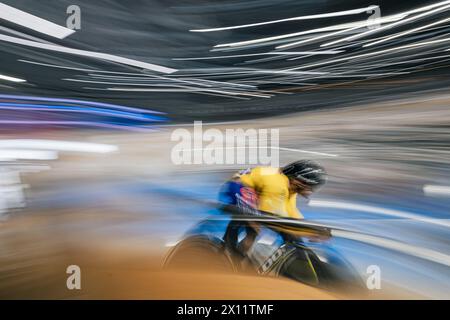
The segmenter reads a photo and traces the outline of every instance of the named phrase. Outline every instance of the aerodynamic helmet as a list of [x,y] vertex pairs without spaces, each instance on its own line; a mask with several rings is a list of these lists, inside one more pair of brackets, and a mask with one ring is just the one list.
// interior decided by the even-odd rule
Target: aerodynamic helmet
[[281,170],[283,174],[292,179],[297,180],[315,189],[321,186],[326,183],[327,178],[327,174],[324,168],[319,164],[313,161],[309,160],[300,160],[284,166]]

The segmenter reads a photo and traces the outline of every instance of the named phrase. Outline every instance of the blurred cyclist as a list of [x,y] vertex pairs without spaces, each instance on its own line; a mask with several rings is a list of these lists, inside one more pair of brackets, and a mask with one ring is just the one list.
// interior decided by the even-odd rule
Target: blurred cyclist
[[258,210],[285,217],[301,219],[303,218],[296,205],[297,194],[307,198],[326,182],[326,172],[324,168],[316,162],[308,160],[300,160],[287,165],[281,168],[267,167],[256,167],[252,169],[247,169],[236,174],[222,187],[219,198],[221,202],[226,205],[239,205],[239,201],[246,201],[246,203],[255,205]]
[[[287,217],[297,219],[304,219],[297,207],[297,193],[306,198],[326,183],[327,175],[325,169],[319,164],[313,161],[307,160],[299,160],[281,168],[267,167],[257,167],[242,171],[233,176],[231,180],[224,184],[219,195],[219,199],[222,204],[224,209],[229,211],[246,213],[248,208],[254,208],[259,211],[266,212],[283,217]],[[253,242],[258,232],[257,226],[252,223],[236,223],[232,221],[229,226],[225,235],[225,240],[228,244],[237,249],[240,253],[245,254]],[[244,226],[246,230],[246,238],[238,244],[238,228]]]

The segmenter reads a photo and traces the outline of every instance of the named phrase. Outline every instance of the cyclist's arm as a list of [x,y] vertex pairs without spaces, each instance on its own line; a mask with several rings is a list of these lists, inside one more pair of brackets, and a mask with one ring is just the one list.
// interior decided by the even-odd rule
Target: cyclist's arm
[[303,215],[300,212],[297,207],[296,201],[297,199],[297,194],[294,194],[290,196],[287,210],[288,212],[289,217],[297,219],[304,219]]
[[257,169],[254,169],[249,172],[246,173],[239,176],[241,182],[246,186],[251,188],[255,190],[258,189],[257,187],[259,175]]

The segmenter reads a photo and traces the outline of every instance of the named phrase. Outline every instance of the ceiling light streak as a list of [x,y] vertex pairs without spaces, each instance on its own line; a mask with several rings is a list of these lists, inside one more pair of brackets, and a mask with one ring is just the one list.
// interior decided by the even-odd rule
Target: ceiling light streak
[[110,54],[96,52],[70,48],[62,46],[42,43],[18,38],[4,35],[0,35],[0,41],[3,41],[35,48],[71,54],[114,62],[140,68],[147,69],[163,73],[172,73],[178,71],[174,69],[157,65],[143,62]]
[[[198,91],[194,91],[186,89],[182,90],[183,89],[179,89],[176,91],[171,91],[174,92],[185,92],[189,93],[205,95],[212,96],[216,96],[229,98],[241,100],[250,100],[250,98],[241,97],[237,96],[232,96],[225,94],[210,93],[206,92]],[[120,89],[124,89],[122,90],[111,90],[116,88],[104,88],[88,87],[84,87],[82,88],[88,90],[109,91],[129,91],[129,89],[123,88],[117,88]],[[173,90],[177,90],[175,89],[170,89]]]
[[92,72],[110,73],[119,74],[125,74],[140,75],[142,74],[131,73],[127,73],[111,71],[92,69],[81,68],[73,67],[56,65],[44,63],[22,59],[18,59],[17,61],[29,64],[31,64],[49,67],[63,69],[79,71]]
[[114,91],[119,91],[142,92],[199,92],[208,92],[234,96],[236,95],[240,95],[256,97],[265,98],[271,98],[273,95],[266,95],[253,93],[243,92],[233,92],[217,90],[213,89],[193,88],[184,88],[180,85],[180,89],[159,89],[137,88],[123,88],[117,87],[107,88],[107,90]]
[[[252,64],[265,62],[278,61],[286,61],[291,60],[285,56],[281,55],[276,55],[278,56],[272,56],[261,58],[246,60],[242,62],[236,63],[233,65],[240,66]],[[295,56],[301,59],[302,58],[310,57],[313,55],[302,55],[298,56]]]
[[[240,74],[242,75],[255,73],[272,74],[293,74],[291,75],[312,74],[314,75],[319,74],[327,74],[328,72],[304,71],[292,71],[280,70],[262,69],[234,68],[239,70],[246,70],[244,71],[230,71],[234,69],[232,68],[213,68],[209,69],[205,68],[206,69],[186,69],[182,71],[186,72],[190,71],[193,72],[198,71],[202,72],[209,71],[214,73],[205,73],[200,74],[200,75],[236,75]],[[191,73],[192,74],[184,74],[180,73],[178,76],[182,77],[185,76],[190,76],[199,75],[199,74]],[[219,72],[222,70],[228,72]],[[215,70],[221,70],[219,71],[213,72]]]
[[2,3],[0,3],[0,18],[19,25],[37,32],[42,33],[48,36],[54,37],[59,39],[63,39],[68,36],[74,33],[75,31],[65,27],[63,27],[54,23],[36,16],[20,10]]
[[2,26],[0,26],[0,30],[4,32],[5,32],[18,36],[43,43],[54,44],[54,43],[38,38],[21,32],[15,30]]
[[[295,85],[312,86],[319,85],[317,84],[311,83],[297,82],[293,82],[278,80],[256,80],[255,83],[268,84],[278,84]],[[276,92],[278,93],[282,93],[286,94],[288,92]]]
[[72,67],[49,64],[26,60],[22,59],[18,59],[18,61],[30,64],[38,65],[55,68],[71,70],[79,71],[92,72],[98,73],[117,74],[127,75],[138,76],[142,76],[168,80],[178,82],[188,83],[193,84],[197,84],[192,82],[178,79],[176,78],[169,78],[143,73],[135,73],[125,72],[113,71],[103,70],[89,69]]
[[315,79],[321,78],[323,79],[342,78],[361,77],[370,77],[374,76],[376,77],[390,75],[399,75],[408,74],[411,72],[389,72],[387,73],[367,74],[352,74],[348,75],[344,74],[338,75],[331,75],[324,77],[315,77]]
[[[326,27],[314,29],[293,33],[286,34],[277,36],[273,36],[264,38],[243,41],[231,43],[221,44],[215,45],[214,48],[231,47],[243,46],[251,44],[255,44],[265,42],[276,40],[284,39],[297,36],[325,32],[347,29],[364,26],[370,25],[372,23],[365,20],[361,21],[342,24]],[[405,16],[401,15],[387,16],[389,17],[380,18],[376,23],[383,23],[400,20]]]
[[434,40],[430,41],[417,43],[388,49],[383,50],[369,53],[346,57],[328,61],[321,62],[314,64],[298,67],[287,69],[284,70],[289,71],[296,70],[300,69],[313,67],[342,61],[346,61],[350,59],[353,59],[373,56],[388,53],[397,51],[401,50],[414,48],[431,44],[435,44],[443,42],[447,42],[450,41],[450,38],[446,38],[444,39]]
[[388,41],[413,33],[426,29],[430,27],[444,23],[450,21],[450,18],[445,18],[447,19],[440,20],[436,22],[429,24],[416,28],[411,29],[403,32],[398,33],[392,36],[390,36],[381,40],[380,40],[363,45],[363,47],[368,47],[382,43]]
[[310,42],[312,42],[326,38],[346,33],[351,33],[349,32],[355,31],[361,28],[366,28],[371,26],[400,20],[405,16],[401,15],[394,15],[391,16],[372,21],[366,21],[358,22],[352,27],[343,29],[338,31],[315,37],[294,42],[283,45],[278,46],[274,49],[284,49],[303,44]]
[[[245,86],[245,87],[257,89],[255,86],[248,85],[244,85],[228,82],[213,81],[209,80],[193,78],[189,80],[196,80],[192,81],[181,80],[177,78],[167,78],[167,82],[180,82],[202,86],[209,87],[213,87],[213,85],[204,83],[201,82],[207,82],[219,84],[223,86],[237,86],[241,87]],[[97,78],[113,79],[124,80],[145,81],[156,81],[155,79],[151,79],[146,75],[142,75],[142,77],[134,77],[120,76],[104,75],[88,74],[89,76]]]
[[450,196],[450,186],[436,185],[424,185],[423,187],[423,191],[426,196]]
[[175,84],[157,84],[145,83],[125,82],[112,82],[102,81],[88,80],[78,79],[68,78],[64,78],[60,80],[75,82],[88,83],[102,84],[113,85],[133,86],[178,86]]
[[221,48],[214,47],[209,50],[211,52],[234,52],[243,50],[247,50],[258,49],[263,47],[272,46],[276,46],[281,44],[288,43],[293,41],[297,41],[307,39],[309,35],[304,35],[300,36],[296,36],[289,38],[274,40],[262,43],[259,43],[248,45],[241,47],[237,46],[233,47],[219,47]]
[[[372,34],[399,26],[406,23],[443,11],[445,11],[450,8],[450,5],[446,5],[446,6],[435,9],[400,21],[394,22],[390,24],[374,29],[355,35],[344,38],[323,44],[322,43],[321,47],[325,47],[334,45],[338,43],[351,41],[360,38],[365,37]],[[450,1],[445,1],[449,3]]]
[[[171,87],[182,88],[188,88],[185,86],[183,86],[175,84],[154,84],[132,83],[128,83],[110,82],[100,81],[88,80],[76,79],[64,78],[66,79],[61,79],[63,80],[77,82],[88,83],[103,84],[112,85],[133,86],[154,87],[169,87],[168,90]],[[171,92],[165,89],[154,89],[155,91],[166,92]],[[198,89],[203,91],[207,90],[211,90],[212,89],[208,89],[198,88]],[[222,86],[230,89],[232,89],[228,86]],[[238,88],[234,88],[234,89],[239,90]],[[253,85],[252,88],[256,88]],[[209,86],[210,88],[213,86]],[[233,93],[229,93],[227,94],[231,94]],[[245,86],[248,87],[250,86]]]
[[443,1],[429,5],[422,7],[404,12],[404,14],[409,15],[416,13],[417,13],[430,10],[443,5],[450,4],[450,0],[445,0],[447,1]]
[[[338,72],[335,70],[339,70],[343,68],[351,68],[351,71],[352,70],[364,70],[368,68],[359,68],[366,66],[370,67],[373,63],[374,62],[371,62],[367,63],[366,61],[362,61],[358,64],[358,68],[356,69],[354,68],[354,64],[353,61],[345,61],[337,64],[330,69],[326,69],[329,71],[333,73]],[[408,55],[409,58],[427,55],[436,53],[441,52],[442,49],[434,49],[423,52]],[[376,62],[388,62],[389,64],[393,62],[394,61],[399,61],[397,60],[405,61],[404,57],[403,56],[400,56],[396,57],[392,57],[385,59],[377,59]],[[319,70],[323,69],[324,68],[320,68]],[[349,67],[346,66],[349,65]]]
[[317,207],[339,209],[354,211],[358,211],[363,212],[389,216],[406,219],[432,224],[448,227],[450,227],[450,221],[443,219],[430,218],[424,215],[417,214],[404,211],[397,210],[374,206],[362,204],[348,202],[342,201],[320,200],[312,200],[307,204],[312,207]]
[[[356,84],[357,83],[367,81],[367,79],[359,79],[361,80],[356,80],[341,82],[337,83],[325,84],[319,86],[318,88],[337,87],[337,86],[348,85]],[[371,78],[371,80],[375,79],[379,79],[386,78],[385,76],[381,76],[379,77],[375,77]],[[317,88],[311,88],[313,89],[307,88],[306,88],[302,91],[314,90]],[[449,67],[450,65],[445,65],[440,67]],[[406,68],[405,69],[401,69],[398,71],[407,70],[407,68]],[[413,71],[410,73],[418,72],[420,71]]]
[[370,235],[351,232],[346,231],[342,230],[332,230],[331,233],[333,237],[348,239],[384,248],[430,261],[443,265],[450,266],[450,256],[445,254],[438,251],[433,250],[419,247],[415,245],[411,245],[393,240]]
[[119,148],[117,146],[113,145],[94,143],[79,142],[69,141],[55,140],[39,139],[8,139],[6,140],[0,140],[0,149],[11,149],[9,148],[20,149],[49,150],[56,151],[86,152],[89,153],[109,153],[113,152],[118,151]]
[[307,20],[327,18],[359,14],[373,10],[379,7],[373,5],[363,8],[348,10],[335,12],[320,14],[311,15],[305,16],[301,16],[283,19],[263,22],[250,24],[240,25],[235,26],[214,28],[204,29],[194,29],[188,31],[192,32],[211,32],[229,30],[244,28],[252,27],[271,24],[286,22],[292,21]]
[[[200,82],[209,82],[213,84],[221,85],[224,87],[230,87],[228,86],[235,87],[240,87],[257,90],[258,89],[256,86],[252,85],[246,85],[237,83],[227,82],[223,82],[210,80],[202,79],[194,79]],[[212,85],[209,86],[212,87]]]
[[8,76],[0,74],[0,80],[4,80],[12,82],[21,83],[26,82],[26,80],[10,76]]
[[[390,66],[402,64],[417,63],[428,60],[432,60],[450,57],[450,55],[444,55],[440,56],[436,56],[425,58],[415,59],[404,61],[404,60],[403,56],[397,59],[392,59],[392,61],[391,62],[375,64],[366,64],[360,65],[359,64],[358,69],[354,69],[357,71],[371,69],[375,69],[383,67],[390,67]],[[382,60],[379,62],[385,61],[389,61],[389,59],[384,59],[386,60]],[[419,69],[420,64],[414,67]],[[399,59],[403,61],[395,62],[393,61],[399,60]],[[422,55],[426,53],[421,53],[423,54],[419,54],[417,55]],[[418,56],[416,55],[411,55],[410,57],[414,56]],[[360,67],[364,67],[365,68],[360,68]]]
[[[130,76],[125,76],[107,75],[91,73],[90,73],[86,76],[93,78],[95,78],[107,80],[129,80],[141,82],[156,83],[171,83],[176,82],[177,78],[170,78],[164,79],[149,77],[148,75]],[[200,83],[182,80],[184,82],[192,84],[203,85]],[[204,85],[205,86],[210,86],[208,85]]]
[[343,50],[329,50],[327,51],[315,51],[293,52],[270,52],[260,53],[248,54],[232,55],[222,56],[204,57],[182,58],[172,58],[172,60],[185,61],[206,60],[223,59],[243,57],[259,56],[264,55],[332,55],[344,52]]
[[46,151],[26,150],[7,149],[0,150],[0,161],[11,160],[21,159],[32,160],[54,160],[58,158],[57,152],[51,151]]
[[233,47],[240,47],[255,44],[273,41],[276,40],[284,39],[302,35],[312,34],[331,31],[346,29],[350,28],[349,24],[342,24],[342,25],[327,27],[320,28],[303,31],[276,36],[269,37],[256,39],[252,40],[248,40],[237,42],[222,44],[215,45],[214,48]]
[[309,38],[303,40],[292,42],[282,45],[276,46],[275,49],[279,50],[288,48],[295,47],[306,44],[307,43],[314,42],[322,39],[327,38],[345,33],[347,33],[358,29],[364,27],[363,25],[355,27],[341,30],[335,32],[331,32],[320,36]]

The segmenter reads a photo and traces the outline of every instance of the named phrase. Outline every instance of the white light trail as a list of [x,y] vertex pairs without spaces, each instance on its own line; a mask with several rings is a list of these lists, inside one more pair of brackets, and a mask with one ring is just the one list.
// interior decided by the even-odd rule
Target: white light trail
[[[415,20],[447,10],[450,8],[450,4],[439,8],[408,18],[400,21],[399,21],[377,28],[369,30],[365,32],[354,35],[327,43],[321,45],[321,47],[325,47],[337,44],[342,42],[346,42],[371,35],[371,34],[386,30]],[[446,3],[450,3],[450,1],[445,1]]]
[[430,10],[440,6],[443,6],[447,4],[450,4],[450,0],[445,0],[447,1],[443,1],[439,2],[429,5],[404,12],[404,14],[409,15],[421,12]]
[[[250,100],[250,98],[243,97],[239,96],[234,96],[227,94],[214,93],[208,92],[200,91],[185,89],[162,89],[157,91],[153,90],[149,89],[151,90],[144,90],[144,91],[155,92],[185,92],[195,94],[208,95],[213,96],[217,96],[235,99],[242,100]],[[141,91],[143,90],[135,90],[124,88],[110,88],[88,87],[83,87],[82,89],[88,90],[107,91]]]
[[37,32],[42,33],[55,38],[62,39],[74,33],[75,31],[65,27],[63,27],[47,20],[41,18],[20,10],[2,3],[0,3],[0,18],[27,28]]
[[0,80],[4,80],[13,82],[20,83],[26,82],[26,80],[14,77],[4,75],[0,74]]
[[[216,45],[214,48],[232,47],[236,47],[254,44],[272,41],[293,37],[303,35],[319,33],[332,31],[352,29],[358,27],[370,26],[374,22],[370,22],[363,20],[365,21],[361,21],[350,23],[341,24],[332,26],[314,29],[308,30],[276,36],[269,37],[251,40]],[[383,23],[401,20],[405,16],[400,14],[381,18],[376,23]]]
[[259,69],[241,69],[245,71],[227,71],[230,69],[232,70],[232,68],[210,68],[212,69],[187,69],[182,71],[186,72],[189,71],[193,72],[197,71],[202,73],[179,74],[179,76],[185,77],[186,76],[205,76],[228,75],[233,75],[260,74],[274,74],[297,75],[319,75],[328,74],[329,72],[305,71],[291,71],[281,70]]
[[232,92],[212,89],[198,88],[183,88],[180,86],[181,89],[173,88],[164,89],[136,88],[127,88],[115,87],[107,88],[107,90],[112,91],[119,91],[142,92],[185,92],[198,93],[207,92],[221,94],[223,95],[236,96],[240,95],[264,98],[271,98],[273,95],[266,95],[257,93],[241,92]]
[[332,230],[331,232],[332,236],[344,238],[361,242],[400,252],[406,254],[430,261],[448,266],[450,266],[450,256],[440,252],[433,250],[419,247],[396,241],[379,237],[363,234],[342,230]]
[[151,83],[145,83],[125,82],[110,82],[104,81],[88,80],[80,79],[64,78],[60,80],[74,82],[89,83],[102,84],[113,85],[134,86],[176,86],[172,84],[167,84],[155,83],[157,84]]
[[215,45],[214,48],[232,47],[236,47],[250,45],[260,43],[273,41],[303,35],[319,33],[339,30],[351,28],[353,24],[342,24],[340,25],[320,28],[302,31],[299,32],[286,34],[275,36],[250,40]]
[[363,45],[363,47],[369,47],[375,45],[401,37],[405,35],[406,35],[417,32],[436,25],[442,24],[446,22],[450,21],[450,18],[446,18],[430,24],[415,28],[402,32],[396,34],[380,40],[368,43],[368,44]]
[[423,190],[424,194],[428,196],[445,196],[449,197],[450,195],[450,186],[430,185],[424,185]]
[[[280,150],[296,152],[301,153],[315,154],[316,155],[331,157],[337,157],[338,155],[319,152],[303,150],[299,149],[295,149],[279,147],[269,146],[265,147],[261,146],[243,146],[245,147],[238,146],[235,146],[231,147],[226,147],[220,148],[224,150],[243,149],[265,149]],[[185,152],[198,151],[212,151],[216,149],[217,148],[210,148],[206,147],[204,148],[184,148],[181,150]]]
[[219,56],[205,57],[183,58],[172,58],[172,60],[186,61],[197,60],[201,60],[224,59],[231,58],[246,57],[266,55],[332,55],[344,52],[344,50],[327,50],[325,51],[311,51],[289,52],[269,52],[261,53],[247,54],[233,55]]
[[166,67],[157,65],[122,57],[109,54],[96,52],[70,48],[58,45],[47,44],[18,38],[4,35],[0,35],[0,41],[3,41],[36,48],[41,49],[71,54],[83,56],[91,58],[100,59],[132,66],[140,68],[147,69],[163,73],[172,73],[178,70]]
[[[190,79],[196,81],[185,80],[177,78],[166,77],[141,73],[136,73],[122,72],[101,70],[78,68],[69,67],[43,63],[38,63],[40,62],[18,59],[18,61],[31,64],[39,65],[56,68],[72,70],[91,72],[111,74],[129,75],[137,77],[144,77],[149,78],[153,78],[173,82],[177,82],[187,84],[200,86],[211,87],[210,85],[199,83],[199,81],[208,81],[203,79]],[[256,89],[255,86],[248,85],[244,85],[227,82],[213,81],[224,86],[250,87]],[[88,74],[91,76],[98,76],[100,75]],[[118,77],[116,76],[109,76],[112,77]],[[324,74],[323,72],[319,74]],[[102,75],[104,77],[108,76]],[[98,88],[94,88],[97,90]]]
[[0,140],[0,154],[5,150],[2,149],[24,149],[45,150],[68,151],[78,152],[99,153],[108,153],[113,152],[118,150],[118,147],[113,145],[93,143],[78,142],[57,140],[47,140],[43,139],[39,140],[29,139],[11,139],[7,140]]
[[365,8],[361,8],[349,10],[328,13],[311,15],[294,17],[290,18],[269,21],[250,24],[232,26],[228,27],[224,27],[204,29],[198,29],[188,30],[191,32],[209,32],[229,30],[243,28],[253,27],[258,26],[278,23],[292,21],[306,20],[326,18],[335,17],[358,14],[371,11],[379,7],[373,5]]
[[349,32],[356,30],[363,27],[363,25],[359,25],[361,26],[358,26],[346,29],[343,29],[335,32],[327,33],[323,35],[302,40],[288,43],[283,45],[276,46],[275,49],[284,49],[289,48],[316,41],[322,39],[330,37]]
[[450,41],[450,38],[441,39],[423,42],[392,48],[378,51],[369,53],[346,57],[328,61],[326,61],[294,68],[286,69],[283,71],[291,71],[300,69],[304,68],[308,68],[323,65],[333,63],[344,61],[352,59],[367,57],[386,53],[393,52],[405,49],[413,48],[427,45],[441,43]]
[[306,153],[318,155],[330,157],[338,157],[338,155],[334,154],[324,153],[320,152],[310,151],[299,149],[288,148],[282,147],[271,147],[281,150],[288,151],[302,153]]
[[341,201],[319,200],[311,200],[308,204],[312,207],[317,207],[339,209],[364,212],[396,217],[408,219],[441,226],[450,227],[450,221],[443,219],[439,219],[431,218],[421,215],[403,211],[374,206]]
[[11,160],[21,159],[32,160],[54,160],[58,158],[57,152],[53,151],[28,150],[12,149],[0,149],[0,161]]
[[276,49],[283,49],[314,41],[346,33],[362,28],[367,27],[374,25],[383,24],[389,22],[397,21],[403,18],[405,15],[394,15],[390,16],[371,21],[367,21],[355,22],[352,27],[347,28],[334,32],[329,33],[315,37],[294,42],[282,45],[276,47]]
[[[207,87],[213,87],[214,85],[226,87],[230,86],[233,87],[243,87],[253,89],[257,89],[257,87],[252,85],[246,85],[229,82],[225,82],[193,78],[185,78],[186,80],[183,80],[171,78],[167,78],[167,80],[165,83],[180,82],[190,84]],[[159,78],[153,79],[143,74],[142,77],[138,77],[120,76],[96,74],[90,73],[88,75],[94,78],[110,79],[121,80],[147,81],[154,81],[159,80]],[[187,80],[196,80],[194,81],[188,81]],[[165,81],[166,79],[160,79]]]
[[3,26],[0,26],[0,30],[4,32],[9,33],[15,36],[17,36],[31,40],[43,43],[54,44],[52,42],[44,40],[40,38],[29,35],[25,33],[14,30]]

